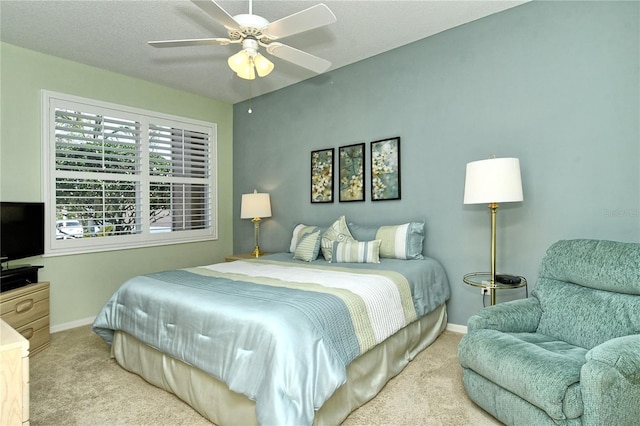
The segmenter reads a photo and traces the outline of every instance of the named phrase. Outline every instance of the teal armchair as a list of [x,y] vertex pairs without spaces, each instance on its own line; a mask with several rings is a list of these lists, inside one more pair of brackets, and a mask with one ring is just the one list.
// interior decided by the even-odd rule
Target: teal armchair
[[539,277],[530,298],[498,304],[484,309],[469,319],[467,332],[459,344],[458,357],[462,367],[464,387],[470,398],[493,416],[508,425],[640,425],[640,244],[592,240],[558,241],[548,249],[540,267]]

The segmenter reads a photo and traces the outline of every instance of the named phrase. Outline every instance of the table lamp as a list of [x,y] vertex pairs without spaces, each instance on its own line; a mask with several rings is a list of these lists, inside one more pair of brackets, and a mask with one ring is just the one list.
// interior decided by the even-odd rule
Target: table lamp
[[256,189],[254,192],[249,194],[243,194],[241,204],[241,219],[251,219],[254,224],[254,237],[255,247],[251,255],[253,257],[259,257],[264,254],[259,247],[259,225],[262,218],[271,217],[270,195],[266,193],[258,193]]
[[471,162],[466,165],[466,173],[464,195],[464,204],[476,204],[487,203],[491,213],[491,286],[490,290],[491,298],[491,305],[495,304],[496,293],[494,288],[496,281],[496,211],[498,207],[498,203],[523,201],[523,195],[519,159],[515,158],[492,158],[484,160]]

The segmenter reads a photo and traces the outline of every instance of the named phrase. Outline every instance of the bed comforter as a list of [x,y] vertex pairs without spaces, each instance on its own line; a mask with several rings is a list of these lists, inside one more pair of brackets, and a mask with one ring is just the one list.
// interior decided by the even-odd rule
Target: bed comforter
[[196,367],[226,383],[231,390],[245,395],[256,402],[256,416],[261,425],[311,425],[315,412],[346,380],[346,367],[353,360],[406,325],[445,302],[449,297],[448,282],[440,264],[432,259],[405,261],[386,259],[380,264],[341,264],[291,262],[287,255],[155,273],[134,278],[122,285],[101,310],[93,324],[93,330],[111,345],[114,330],[121,330],[173,357]]

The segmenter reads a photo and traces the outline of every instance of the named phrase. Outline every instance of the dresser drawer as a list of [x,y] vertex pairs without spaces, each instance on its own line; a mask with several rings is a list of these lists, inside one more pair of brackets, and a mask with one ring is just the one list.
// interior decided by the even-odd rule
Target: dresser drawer
[[29,341],[30,347],[30,355],[34,355],[43,349],[49,346],[50,337],[49,324],[49,315],[48,315],[25,325],[16,328],[16,331]]
[[1,303],[0,310],[0,317],[13,327],[18,328],[28,323],[44,316],[47,316],[49,312],[49,294],[48,289],[27,294]]
[[49,346],[50,337],[49,302],[49,282],[42,282],[25,286],[12,290],[0,293],[0,317],[29,341],[30,349],[30,356]]

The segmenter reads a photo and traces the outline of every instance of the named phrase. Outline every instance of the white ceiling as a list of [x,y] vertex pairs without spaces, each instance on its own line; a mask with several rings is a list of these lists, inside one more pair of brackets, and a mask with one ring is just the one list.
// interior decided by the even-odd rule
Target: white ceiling
[[[227,66],[227,58],[239,49],[238,45],[188,47],[157,49],[146,44],[151,40],[227,37],[225,28],[188,0],[156,0],[118,1],[109,0],[59,1],[0,0],[0,41],[199,94],[233,104],[290,85],[315,76],[312,72],[270,56],[276,67],[269,76],[251,82],[238,78]],[[341,67],[523,3],[528,0],[509,1],[459,0],[435,1],[431,0],[387,1],[342,0],[324,2],[337,17],[337,23],[278,41],[331,61],[331,70]],[[254,0],[253,12],[271,22],[317,4],[322,0],[286,1]],[[248,12],[249,0],[217,2],[232,16]]]

